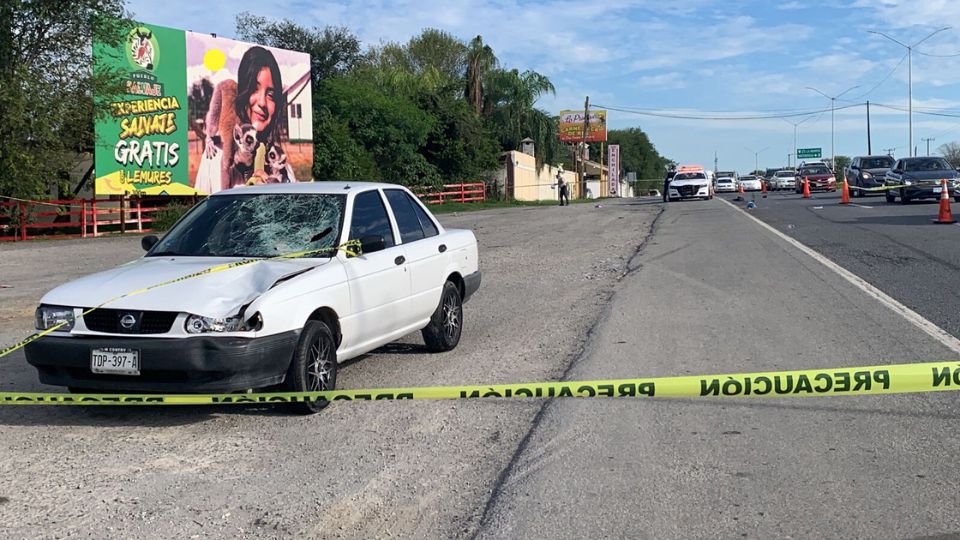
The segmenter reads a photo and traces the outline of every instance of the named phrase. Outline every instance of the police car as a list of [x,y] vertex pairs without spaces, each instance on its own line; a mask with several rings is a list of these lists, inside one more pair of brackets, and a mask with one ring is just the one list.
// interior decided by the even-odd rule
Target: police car
[[692,165],[679,167],[668,187],[668,197],[669,201],[698,198],[707,199],[713,199],[713,189],[705,171],[702,166]]

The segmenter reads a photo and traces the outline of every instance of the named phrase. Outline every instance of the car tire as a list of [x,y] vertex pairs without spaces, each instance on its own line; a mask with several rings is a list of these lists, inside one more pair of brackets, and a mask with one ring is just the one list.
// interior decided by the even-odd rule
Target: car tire
[[[336,389],[337,364],[336,351],[337,346],[333,334],[327,324],[321,321],[310,320],[306,323],[300,335],[283,387],[284,391],[297,392],[312,392]],[[294,411],[303,414],[313,414],[319,412],[329,404],[329,400],[318,400],[291,404]]]
[[886,202],[891,204],[895,202],[896,201],[896,197],[892,192],[888,190],[885,194]]
[[956,203],[960,203],[960,196],[956,196],[955,195],[954,200]]
[[905,192],[902,188],[900,191],[900,204],[905,205],[909,204],[911,199],[905,196]]
[[462,310],[462,299],[458,288],[452,281],[446,281],[442,290],[440,301],[427,326],[420,331],[428,350],[432,352],[443,352],[452,350],[458,345],[462,332],[463,315]]

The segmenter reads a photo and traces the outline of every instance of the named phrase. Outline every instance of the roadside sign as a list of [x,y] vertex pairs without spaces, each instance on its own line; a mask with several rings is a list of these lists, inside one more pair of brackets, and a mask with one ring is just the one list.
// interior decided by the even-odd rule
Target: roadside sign
[[799,159],[822,158],[822,153],[821,148],[801,148],[797,150],[797,158]]

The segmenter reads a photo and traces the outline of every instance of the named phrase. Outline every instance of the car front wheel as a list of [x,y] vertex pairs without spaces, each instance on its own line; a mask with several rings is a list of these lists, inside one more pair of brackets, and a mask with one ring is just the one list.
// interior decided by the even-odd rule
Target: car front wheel
[[[330,329],[323,321],[308,321],[303,329],[284,383],[284,390],[294,392],[313,392],[334,390],[336,386],[337,367],[336,350],[336,342]],[[295,411],[304,414],[317,413],[329,404],[329,400],[318,400],[292,404]]]
[[448,280],[444,285],[441,296],[440,302],[432,316],[428,325],[421,331],[425,344],[430,351],[437,352],[450,351],[458,345],[462,331],[463,316],[461,295],[456,285]]
[[887,204],[888,203],[894,203],[896,199],[896,196],[890,191],[886,191],[885,196]]
[[900,192],[900,203],[904,205],[909,204],[910,200],[905,194],[905,190],[901,189]]

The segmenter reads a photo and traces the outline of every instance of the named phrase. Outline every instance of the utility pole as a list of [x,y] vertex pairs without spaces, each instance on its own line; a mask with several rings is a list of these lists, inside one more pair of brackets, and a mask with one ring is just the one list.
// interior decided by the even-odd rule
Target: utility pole
[[868,31],[868,33],[876,34],[886,38],[891,41],[907,49],[908,63],[908,96],[909,104],[908,109],[909,121],[909,147],[908,151],[912,152],[911,157],[915,156],[916,149],[913,143],[912,110],[912,50],[922,43],[937,34],[951,28],[948,26],[939,29],[929,34],[919,41],[911,45],[905,44],[881,32],[873,31]]
[[921,140],[926,142],[926,156],[930,157],[930,142],[937,140],[934,138],[921,138]]
[[850,91],[859,87],[859,85],[856,85],[835,96],[830,96],[812,87],[805,87],[816,92],[831,100],[831,170],[835,171],[835,138],[834,121],[835,103],[838,98]]
[[894,148],[887,148],[889,149],[884,149],[884,150],[887,155],[892,157],[892,152],[896,149]]
[[715,175],[718,170],[718,158],[717,153],[715,150],[714,165],[714,171]]
[[870,112],[870,104],[869,99],[866,103],[867,127],[867,134],[868,150],[867,154],[872,155],[871,135]]
[[589,126],[589,96],[586,96],[584,114],[584,121],[582,133],[582,140],[580,148],[578,150],[578,162],[580,166],[578,168],[578,180],[580,197],[584,198],[586,193],[585,180],[585,166],[586,168],[585,157],[586,142]]

